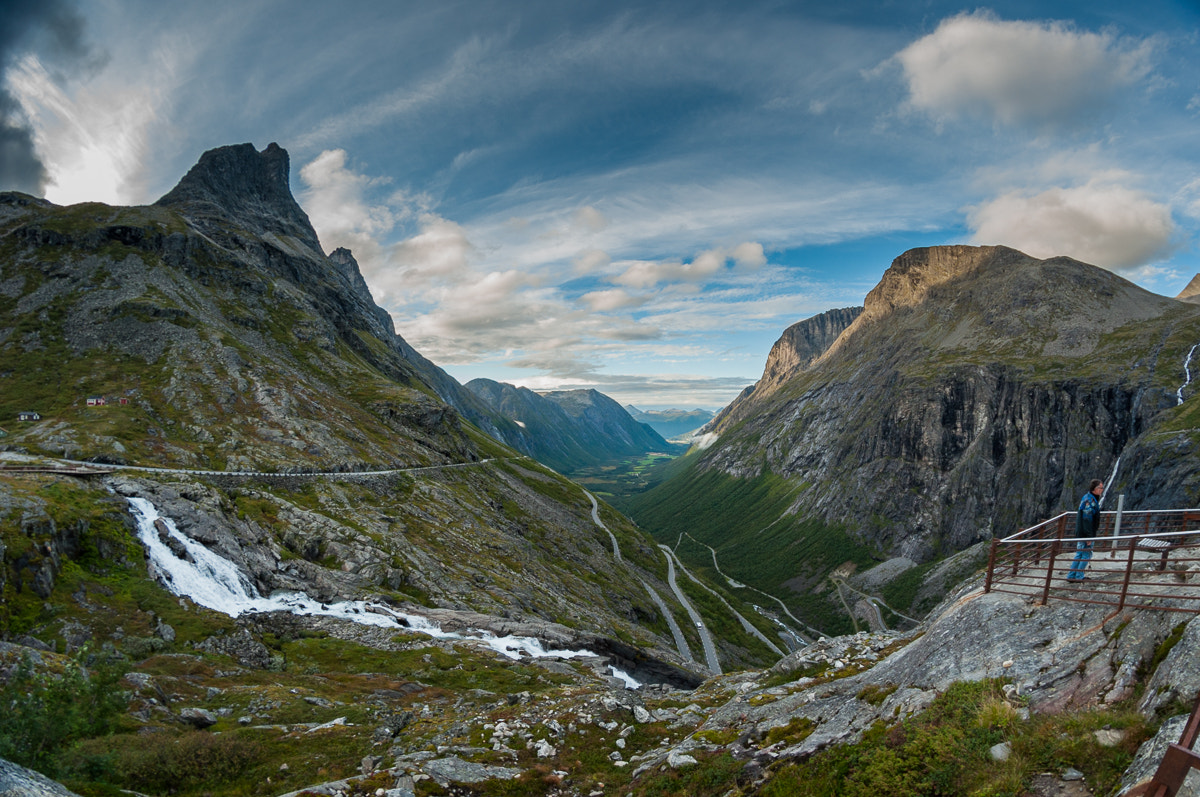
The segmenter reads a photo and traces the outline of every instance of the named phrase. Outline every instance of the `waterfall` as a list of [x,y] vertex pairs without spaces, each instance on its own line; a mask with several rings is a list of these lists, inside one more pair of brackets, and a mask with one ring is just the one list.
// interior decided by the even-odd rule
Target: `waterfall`
[[[425,617],[403,613],[386,606],[363,601],[320,602],[301,592],[278,592],[263,597],[235,564],[181,533],[171,519],[161,515],[152,502],[143,498],[127,498],[135,518],[139,537],[150,553],[151,571],[171,593],[188,599],[197,604],[233,617],[256,612],[286,611],[294,614],[336,617],[360,624],[408,630],[439,639],[468,640],[478,642],[511,659],[518,660],[521,656],[569,658],[599,656],[590,650],[547,649],[537,638],[507,635],[500,638],[482,629],[464,633],[443,631],[437,624]],[[181,558],[161,538],[156,522],[160,520],[170,539],[182,546],[185,556]],[[632,689],[642,685],[628,674],[610,665],[613,674]]]
[[1103,507],[1104,501],[1108,494],[1109,490],[1115,481],[1119,468],[1121,460],[1121,455],[1119,455],[1115,461],[1113,469],[1105,483],[1104,489],[1099,500],[1099,506]]
[[1189,351],[1184,363],[1185,379],[1184,383],[1177,389],[1177,406],[1183,403],[1184,399],[1183,394],[1183,390],[1190,385],[1192,379],[1190,371],[1190,363],[1195,351],[1200,344],[1195,344]]

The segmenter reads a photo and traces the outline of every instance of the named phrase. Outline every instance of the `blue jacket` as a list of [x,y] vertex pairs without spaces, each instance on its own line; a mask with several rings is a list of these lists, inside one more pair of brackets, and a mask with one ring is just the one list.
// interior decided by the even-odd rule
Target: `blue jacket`
[[1081,499],[1077,516],[1076,537],[1085,538],[1095,537],[1099,526],[1100,518],[1100,507],[1098,498],[1089,491]]

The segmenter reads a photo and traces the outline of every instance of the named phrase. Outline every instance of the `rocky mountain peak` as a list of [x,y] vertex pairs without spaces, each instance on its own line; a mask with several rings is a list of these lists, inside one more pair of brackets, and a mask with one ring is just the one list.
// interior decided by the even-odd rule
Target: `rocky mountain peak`
[[256,232],[292,237],[320,252],[320,244],[310,221],[291,193],[289,183],[290,160],[286,150],[273,143],[259,153],[251,143],[209,149],[171,191],[159,199],[155,204],[179,209],[186,214],[202,218],[235,219],[240,225],[257,225]]
[[840,335],[863,311],[862,306],[830,310],[799,322],[787,328],[774,345],[768,357],[759,388],[788,379],[797,371],[806,367],[827,350]]
[[876,287],[867,294],[864,302],[863,321],[870,321],[888,314],[899,307],[912,306],[921,302],[931,288],[972,271],[1027,260],[1028,256],[1016,250],[1001,246],[976,247],[961,245],[950,245],[911,249],[894,259]]
[[1175,298],[1181,301],[1186,301],[1192,303],[1200,303],[1200,273],[1197,273],[1188,284]]

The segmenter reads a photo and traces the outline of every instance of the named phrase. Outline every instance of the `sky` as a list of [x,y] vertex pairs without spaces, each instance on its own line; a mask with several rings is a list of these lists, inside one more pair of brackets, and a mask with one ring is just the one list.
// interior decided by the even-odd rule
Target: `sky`
[[1194,2],[882,2],[457,2],[58,0],[0,0],[0,190],[23,190],[59,203],[146,204],[167,192],[207,149],[230,144],[276,142],[291,154],[291,186],[327,250],[351,248],[378,303],[391,313],[400,335],[462,382],[481,376],[541,390],[592,387],[639,408],[720,408],[760,376],[770,347],[788,325],[829,309],[859,305],[894,258],[911,247],[958,243],[1007,245],[1038,257],[1067,255],[1111,270],[1156,293],[1173,296],[1200,270],[1200,7]]

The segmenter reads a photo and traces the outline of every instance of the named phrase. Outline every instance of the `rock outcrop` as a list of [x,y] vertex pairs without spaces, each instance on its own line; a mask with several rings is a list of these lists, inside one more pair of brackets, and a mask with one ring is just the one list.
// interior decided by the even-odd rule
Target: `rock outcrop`
[[1185,301],[1195,303],[1200,303],[1200,274],[1197,274],[1190,280],[1188,284],[1175,298],[1181,301]]
[[79,797],[76,793],[34,771],[0,758],[0,797]]

